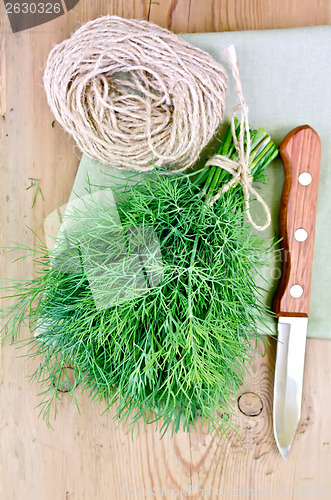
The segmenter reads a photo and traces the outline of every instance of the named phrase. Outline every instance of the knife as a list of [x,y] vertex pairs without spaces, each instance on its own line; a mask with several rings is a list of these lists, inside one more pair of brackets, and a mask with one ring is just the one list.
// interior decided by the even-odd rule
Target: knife
[[281,455],[286,459],[295,435],[301,412],[301,405],[305,350],[309,308],[313,253],[321,148],[319,136],[309,125],[294,128],[283,140],[279,149],[285,176],[279,216],[279,232],[282,239],[282,274],[280,284],[273,302],[273,310],[278,318],[278,336],[274,386],[273,423],[275,439]]

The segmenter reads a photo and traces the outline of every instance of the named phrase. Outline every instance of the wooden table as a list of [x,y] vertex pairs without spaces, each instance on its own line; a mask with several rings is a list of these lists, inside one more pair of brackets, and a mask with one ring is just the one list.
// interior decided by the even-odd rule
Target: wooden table
[[[33,372],[35,363],[17,357],[25,353],[5,343],[1,353],[0,376],[0,500],[107,500],[127,498],[154,498],[148,491],[154,488],[170,489],[165,498],[183,498],[190,487],[192,492],[185,498],[299,498],[314,497],[331,498],[331,430],[330,421],[331,341],[308,340],[303,397],[302,417],[287,463],[279,455],[273,438],[272,421],[272,401],[275,342],[271,343],[265,356],[256,356],[252,371],[236,407],[239,434],[229,433],[228,438],[205,432],[179,433],[172,437],[169,433],[161,440],[150,426],[133,440],[112,421],[114,411],[101,415],[102,407],[91,403],[86,395],[80,396],[81,410],[80,415],[65,393],[58,404],[58,415],[51,431],[38,416],[38,384],[29,382],[27,376]],[[2,245],[9,245],[11,241],[34,245],[33,236],[25,226],[38,230],[46,216],[54,209],[67,201],[79,162],[80,154],[73,142],[53,121],[42,87],[42,68],[50,48],[65,38],[81,23],[99,15],[110,13],[127,17],[146,18],[175,31],[213,31],[292,27],[316,24],[328,24],[331,20],[331,0],[161,0],[152,4],[149,10],[146,0],[80,0],[79,4],[64,16],[35,28],[13,34],[1,1],[0,78],[0,115],[1,221]],[[24,278],[33,276],[33,263],[21,261],[11,265],[12,257],[1,252],[1,278]],[[38,195],[33,209],[33,189],[25,190],[31,183],[30,178],[39,178],[44,200]],[[27,329],[21,336],[29,336]]]

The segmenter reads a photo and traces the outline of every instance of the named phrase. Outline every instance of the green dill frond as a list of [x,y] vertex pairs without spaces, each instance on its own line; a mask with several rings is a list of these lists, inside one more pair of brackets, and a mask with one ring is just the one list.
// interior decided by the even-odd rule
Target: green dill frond
[[[248,369],[252,354],[251,345],[254,339],[267,340],[260,324],[268,309],[260,300],[260,291],[255,281],[265,262],[270,242],[264,245],[245,223],[241,186],[234,186],[210,207],[204,200],[227,180],[227,174],[213,166],[194,175],[163,175],[156,170],[131,184],[114,191],[116,204],[108,205],[92,195],[88,202],[76,207],[65,216],[65,226],[52,253],[40,241],[34,253],[37,276],[32,280],[12,283],[11,290],[16,304],[2,309],[3,334],[15,341],[22,326],[28,324],[34,336],[29,341],[29,355],[37,357],[39,365],[33,378],[42,384],[41,412],[48,418],[52,409],[56,411],[56,403],[69,365],[77,381],[66,390],[74,397],[77,382],[96,400],[105,399],[108,408],[117,401],[117,417],[133,426],[143,417],[147,423],[160,422],[160,432],[164,433],[169,427],[173,432],[206,423],[218,431],[231,427],[232,401]],[[252,131],[252,163],[257,181],[263,179],[263,171],[278,151],[263,131]],[[233,143],[228,131],[221,146],[222,154],[233,154]]]

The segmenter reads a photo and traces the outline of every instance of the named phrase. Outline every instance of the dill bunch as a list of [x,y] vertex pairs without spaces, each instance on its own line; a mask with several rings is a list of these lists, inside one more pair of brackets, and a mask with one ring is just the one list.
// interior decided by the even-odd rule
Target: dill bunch
[[[32,377],[42,384],[41,412],[48,420],[64,385],[74,398],[77,384],[89,392],[92,399],[104,400],[108,408],[116,402],[116,416],[134,426],[142,416],[146,423],[159,422],[161,433],[206,423],[219,432],[232,425],[231,420],[233,398],[244,379],[252,354],[252,341],[266,338],[261,327],[267,328],[264,318],[267,311],[256,278],[264,264],[270,243],[263,242],[246,224],[241,186],[234,186],[211,205],[207,202],[229,178],[229,174],[218,167],[205,167],[194,174],[165,175],[156,169],[138,180],[115,189],[112,202],[104,204],[105,197],[90,194],[88,201],[78,204],[67,214],[55,250],[51,254],[41,238],[33,252],[38,274],[33,280],[12,283],[10,297],[14,297],[15,303],[2,309],[4,324],[3,334],[15,341],[23,324],[29,324],[34,336],[27,341],[30,347],[29,355],[39,358],[39,365]],[[277,154],[277,149],[264,130],[251,131],[251,171],[255,181],[263,181],[265,169]],[[219,153],[234,158],[236,154],[230,127],[220,146]],[[100,186],[100,192],[109,196],[109,186]],[[69,381],[68,368],[73,370],[74,382]]]

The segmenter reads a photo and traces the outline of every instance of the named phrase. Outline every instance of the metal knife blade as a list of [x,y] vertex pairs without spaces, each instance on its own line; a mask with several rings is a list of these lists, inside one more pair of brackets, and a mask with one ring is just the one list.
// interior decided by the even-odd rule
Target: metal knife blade
[[308,319],[299,317],[294,318],[279,318],[278,325],[278,334],[277,357],[275,374],[274,401],[273,422],[275,439],[279,450],[283,457],[286,458],[293,440],[300,417],[303,379],[306,338]]
[[307,125],[292,130],[280,144],[280,154],[283,162],[285,177],[279,217],[279,231],[282,238],[282,249],[283,265],[281,281],[272,307],[278,318],[278,336],[276,360],[274,390],[273,421],[275,439],[281,455],[286,459],[295,435],[301,412],[301,406],[305,351],[308,320],[313,253],[321,147],[320,140],[316,132]]

